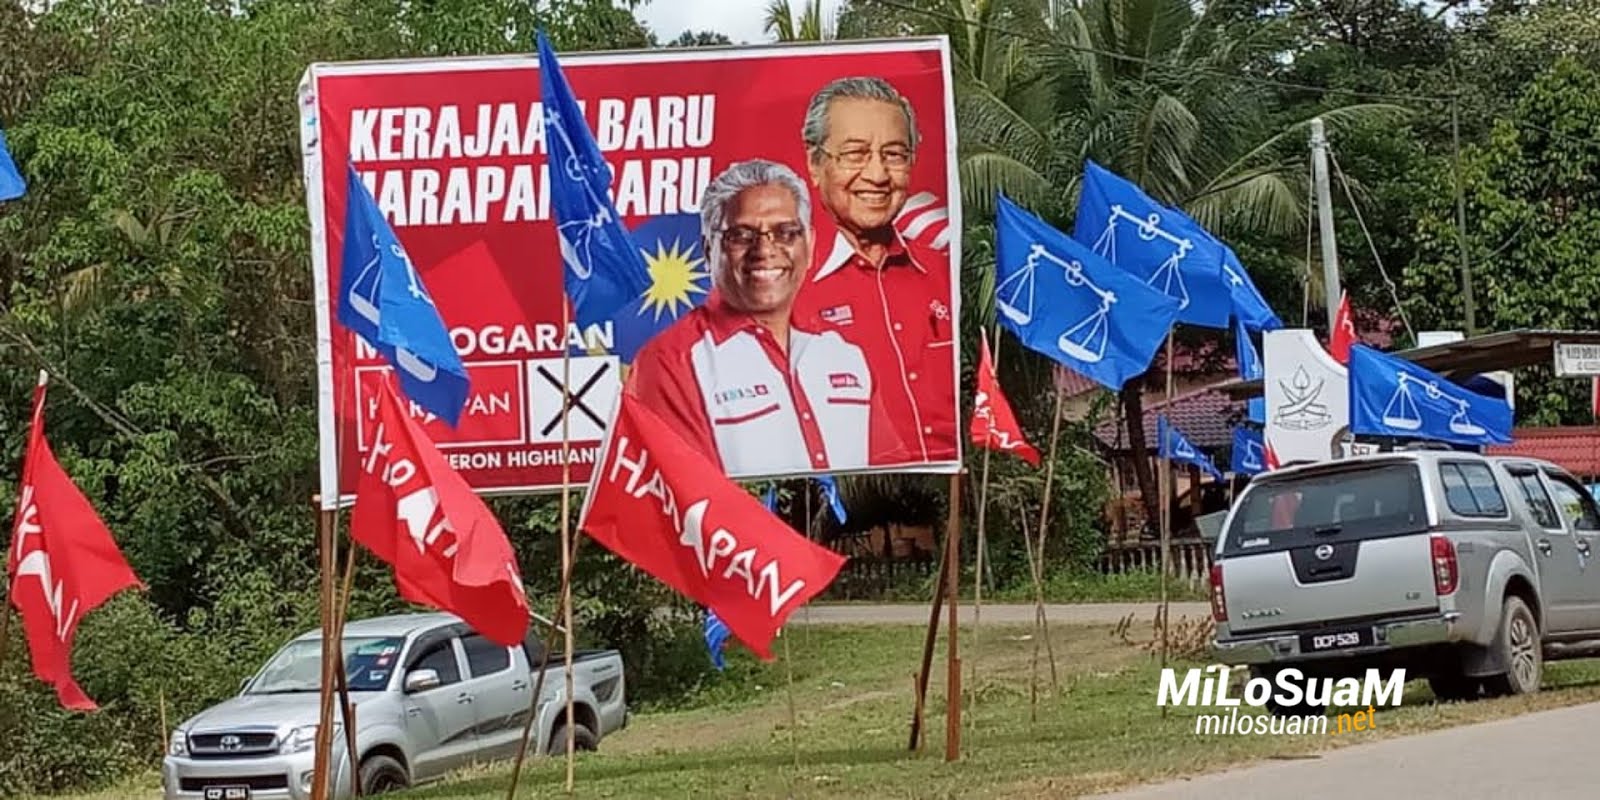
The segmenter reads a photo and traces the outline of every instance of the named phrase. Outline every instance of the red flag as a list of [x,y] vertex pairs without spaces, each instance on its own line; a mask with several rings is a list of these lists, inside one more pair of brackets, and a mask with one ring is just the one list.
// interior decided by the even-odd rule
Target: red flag
[[1357,341],[1357,336],[1348,299],[1348,292],[1342,294],[1331,331],[1329,351],[1339,364],[1348,364],[1350,346]]
[[514,550],[494,515],[446,460],[395,395],[392,381],[383,381],[372,444],[362,459],[350,535],[393,568],[396,586],[405,600],[454,613],[491,641],[510,647],[523,641],[531,618]]
[[970,439],[973,444],[1002,452],[1012,452],[1037,468],[1041,460],[1039,452],[1025,440],[1012,409],[999,384],[993,367],[986,337],[980,340],[980,359],[973,413],[970,423]]
[[44,434],[45,373],[41,374],[35,394],[31,426],[8,561],[10,601],[22,618],[35,675],[55,687],[60,704],[72,710],[94,711],[98,707],[76,683],[71,673],[71,654],[77,628],[83,617],[123,589],[143,586],[121,554],[117,544],[89,502],[57,462]]
[[582,529],[607,548],[713,612],[726,624],[733,634],[764,659],[771,660],[770,641],[791,613],[829,586],[846,559],[796,533],[679,436],[662,419],[624,391],[600,463],[595,467],[580,524]]

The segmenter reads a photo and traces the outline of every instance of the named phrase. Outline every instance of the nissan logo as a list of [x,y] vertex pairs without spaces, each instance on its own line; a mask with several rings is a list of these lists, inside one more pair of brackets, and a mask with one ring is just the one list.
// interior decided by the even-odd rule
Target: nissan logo
[[228,734],[221,737],[219,741],[219,745],[222,750],[233,751],[238,750],[242,748],[242,739],[237,735]]
[[1329,544],[1322,544],[1317,547],[1314,552],[1315,556],[1319,560],[1325,561],[1331,558],[1334,552],[1333,546]]

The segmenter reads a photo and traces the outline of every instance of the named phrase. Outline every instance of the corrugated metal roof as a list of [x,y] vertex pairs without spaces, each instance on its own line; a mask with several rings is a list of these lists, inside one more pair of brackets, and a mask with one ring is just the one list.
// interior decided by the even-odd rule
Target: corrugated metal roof
[[[1147,447],[1154,448],[1157,442],[1157,417],[1165,411],[1169,420],[1191,443],[1213,455],[1214,449],[1232,445],[1233,425],[1244,413],[1244,404],[1213,388],[1203,388],[1173,398],[1170,407],[1166,402],[1146,403],[1143,416],[1144,437]],[[1120,417],[1115,417],[1096,425],[1095,435],[1107,448],[1117,451],[1128,450],[1127,437],[1120,424]]]

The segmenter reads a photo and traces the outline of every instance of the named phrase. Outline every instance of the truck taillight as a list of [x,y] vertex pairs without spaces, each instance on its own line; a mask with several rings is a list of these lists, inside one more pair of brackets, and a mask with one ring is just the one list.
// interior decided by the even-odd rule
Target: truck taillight
[[1227,621],[1227,615],[1223,582],[1222,563],[1213,563],[1209,572],[1210,596],[1211,610],[1214,621],[1220,623]]
[[1443,536],[1435,535],[1430,538],[1433,572],[1436,594],[1441,596],[1451,594],[1457,589],[1459,578],[1458,561],[1453,543]]

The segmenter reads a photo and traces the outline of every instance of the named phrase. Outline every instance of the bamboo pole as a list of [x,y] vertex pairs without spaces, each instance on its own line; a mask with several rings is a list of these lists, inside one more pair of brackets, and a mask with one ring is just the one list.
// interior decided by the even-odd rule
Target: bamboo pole
[[319,725],[314,742],[315,750],[312,789],[312,800],[327,800],[330,782],[331,740],[334,689],[333,668],[334,606],[333,602],[334,548],[332,529],[327,511],[318,509],[316,519],[320,556],[319,572],[320,576],[319,610],[321,619],[321,669],[319,691]]
[[948,592],[947,700],[946,762],[957,761],[960,756],[960,725],[962,702],[960,689],[959,630],[959,601],[960,497],[962,472],[951,474],[950,484],[946,536],[948,578],[945,585]]
[[937,576],[937,581],[930,607],[930,616],[926,631],[919,671],[916,675],[916,695],[908,749],[914,751],[920,750],[922,726],[934,646],[937,636],[939,616],[945,599],[946,585],[948,578],[947,561],[949,550],[947,546],[942,549]]
[[[570,409],[572,401],[570,383],[571,348],[565,344],[569,326],[571,313],[569,305],[563,301],[563,319],[561,334],[563,338],[562,419],[562,485],[560,506],[561,522],[561,548],[563,577],[570,576],[573,558],[570,512]],[[564,669],[566,701],[565,719],[567,731],[565,789],[570,794],[574,788],[575,756],[573,645],[571,583],[569,577],[562,582],[563,595],[561,599],[564,633]]]
[[800,756],[797,738],[798,732],[798,724],[796,706],[794,694],[794,680],[792,655],[789,643],[789,637],[784,635],[784,631],[780,629],[777,636],[783,640],[784,654],[787,675],[786,688],[788,707],[788,717],[792,755],[796,780],[800,770]]
[[[1169,646],[1169,611],[1168,574],[1170,567],[1171,506],[1174,499],[1175,489],[1168,450],[1164,441],[1158,444],[1161,467],[1160,543],[1161,547],[1160,578],[1160,668],[1165,669],[1168,660]],[[1166,345],[1166,400],[1163,413],[1170,411],[1174,390],[1173,361],[1173,333],[1169,329]],[[1167,715],[1168,708],[1162,705],[1163,718]]]
[[[360,769],[355,722],[355,711],[350,699],[342,645],[342,637],[344,626],[348,618],[348,611],[358,553],[353,539],[350,544],[337,615],[337,634],[334,639],[336,685],[345,735],[353,798],[363,794],[360,782]],[[337,511],[323,511],[332,518],[328,523],[332,528],[337,526]]]
[[[986,441],[983,451],[976,514],[977,538],[975,565],[974,619],[971,664],[972,717],[969,723],[975,727],[977,718],[978,663],[980,658],[982,597],[986,548],[986,514],[992,450]],[[996,334],[990,350],[993,368],[998,379],[999,350],[1000,338],[997,325]],[[980,327],[980,335],[987,344],[987,333]]]
[[[555,634],[560,627],[555,620],[564,614],[561,604],[570,601],[570,584],[571,572],[567,569],[561,577],[561,587],[558,592],[558,606],[551,618],[543,642],[543,650],[529,705],[528,718],[525,722],[517,754],[513,763],[512,775],[507,794],[507,800],[515,800],[522,766],[526,755],[532,732],[537,725],[539,702],[548,671],[549,653],[554,642]],[[573,561],[575,562],[577,543],[575,540]],[[530,662],[530,669],[535,667]]]
[[[1034,564],[1033,574],[1036,610],[1035,619],[1035,638],[1032,662],[1033,707],[1031,711],[1032,718],[1036,718],[1037,708],[1037,688],[1038,656],[1041,637],[1047,638],[1044,603],[1042,587],[1046,541],[1056,459],[1058,452],[1061,423],[1065,394],[1063,387],[1057,382],[1056,387],[1056,399],[1052,415],[1052,425],[1047,459],[1046,478],[1041,501],[1039,521],[1039,547]],[[1059,687],[1055,664],[1052,651],[1051,665],[1052,691],[1058,691]]]

